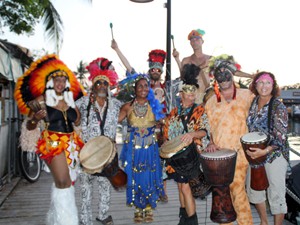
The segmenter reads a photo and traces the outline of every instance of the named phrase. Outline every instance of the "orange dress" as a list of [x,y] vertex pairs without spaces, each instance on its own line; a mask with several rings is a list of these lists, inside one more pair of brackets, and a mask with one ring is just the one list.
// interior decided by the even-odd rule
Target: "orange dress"
[[236,99],[227,102],[221,94],[221,102],[217,102],[216,96],[212,96],[205,105],[205,109],[208,117],[211,132],[214,143],[219,147],[235,150],[237,151],[237,158],[234,179],[230,186],[231,196],[234,208],[237,214],[237,221],[238,225],[249,225],[253,224],[252,216],[248,197],[245,188],[245,184],[248,166],[249,165],[241,145],[240,139],[248,130],[246,120],[251,103],[254,96],[248,89],[236,89]]

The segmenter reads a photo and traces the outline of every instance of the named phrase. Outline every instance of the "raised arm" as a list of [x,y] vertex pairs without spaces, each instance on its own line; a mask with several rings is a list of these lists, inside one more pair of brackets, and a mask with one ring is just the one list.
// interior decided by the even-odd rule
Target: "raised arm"
[[179,68],[179,71],[181,71],[181,62],[179,57],[179,53],[174,47],[173,52],[172,54]]
[[111,43],[111,48],[115,50],[119,58],[123,64],[126,68],[127,72],[131,73],[133,69],[130,64],[126,57],[123,54],[119,48],[117,42],[113,39]]

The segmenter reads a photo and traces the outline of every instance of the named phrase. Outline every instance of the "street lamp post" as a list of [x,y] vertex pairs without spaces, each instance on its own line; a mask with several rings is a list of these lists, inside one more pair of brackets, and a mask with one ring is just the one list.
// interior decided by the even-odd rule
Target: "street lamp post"
[[165,3],[165,7],[167,8],[167,22],[166,39],[166,50],[167,54],[166,61],[166,73],[165,82],[170,81],[171,79],[171,0],[167,0],[167,3]]
[[[165,82],[170,81],[171,79],[171,0],[167,0],[167,3],[165,3],[165,8],[167,8],[167,21],[166,40],[166,50],[167,54],[166,61],[166,73]],[[129,0],[136,3],[147,3],[152,1],[154,0]]]

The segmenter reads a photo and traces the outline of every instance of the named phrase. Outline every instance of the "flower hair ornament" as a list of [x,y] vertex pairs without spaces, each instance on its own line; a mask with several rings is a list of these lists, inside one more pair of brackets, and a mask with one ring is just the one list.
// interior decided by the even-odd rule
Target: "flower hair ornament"
[[[238,63],[236,63],[233,57],[225,54],[216,57],[212,57],[209,61],[209,75],[215,79],[214,82],[213,87],[214,85],[214,91],[216,95],[218,103],[219,102],[221,102],[221,96],[217,79],[220,79],[224,81],[228,78],[228,74],[232,74],[230,76],[232,77],[238,69],[239,71],[241,67]],[[234,90],[233,99],[236,99],[236,87],[234,83]]]
[[140,73],[137,73],[131,74],[127,72],[126,75],[127,77],[119,82],[117,86],[117,92],[115,93],[115,97],[119,100],[123,102],[128,102],[134,99],[135,95],[135,85],[139,80],[143,78],[147,80],[148,83],[150,83],[150,80],[149,75]]
[[74,74],[55,54],[51,54],[43,57],[33,62],[29,68],[17,81],[15,90],[14,95],[18,107],[21,113],[27,115],[30,110],[28,103],[36,98],[41,95],[46,94],[46,104],[50,106],[55,106],[61,96],[57,96],[53,88],[53,78],[58,76],[62,76],[67,78],[66,87],[63,94],[63,97],[69,106],[75,108],[75,101],[86,94],[85,93],[83,86],[79,83]]

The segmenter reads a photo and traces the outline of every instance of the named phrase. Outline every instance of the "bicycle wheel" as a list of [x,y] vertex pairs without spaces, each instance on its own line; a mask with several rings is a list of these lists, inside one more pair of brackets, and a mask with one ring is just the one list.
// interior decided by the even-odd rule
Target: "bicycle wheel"
[[28,152],[20,150],[20,165],[21,171],[26,180],[27,180],[31,183],[35,182],[39,179],[41,171],[41,160],[35,152]]

